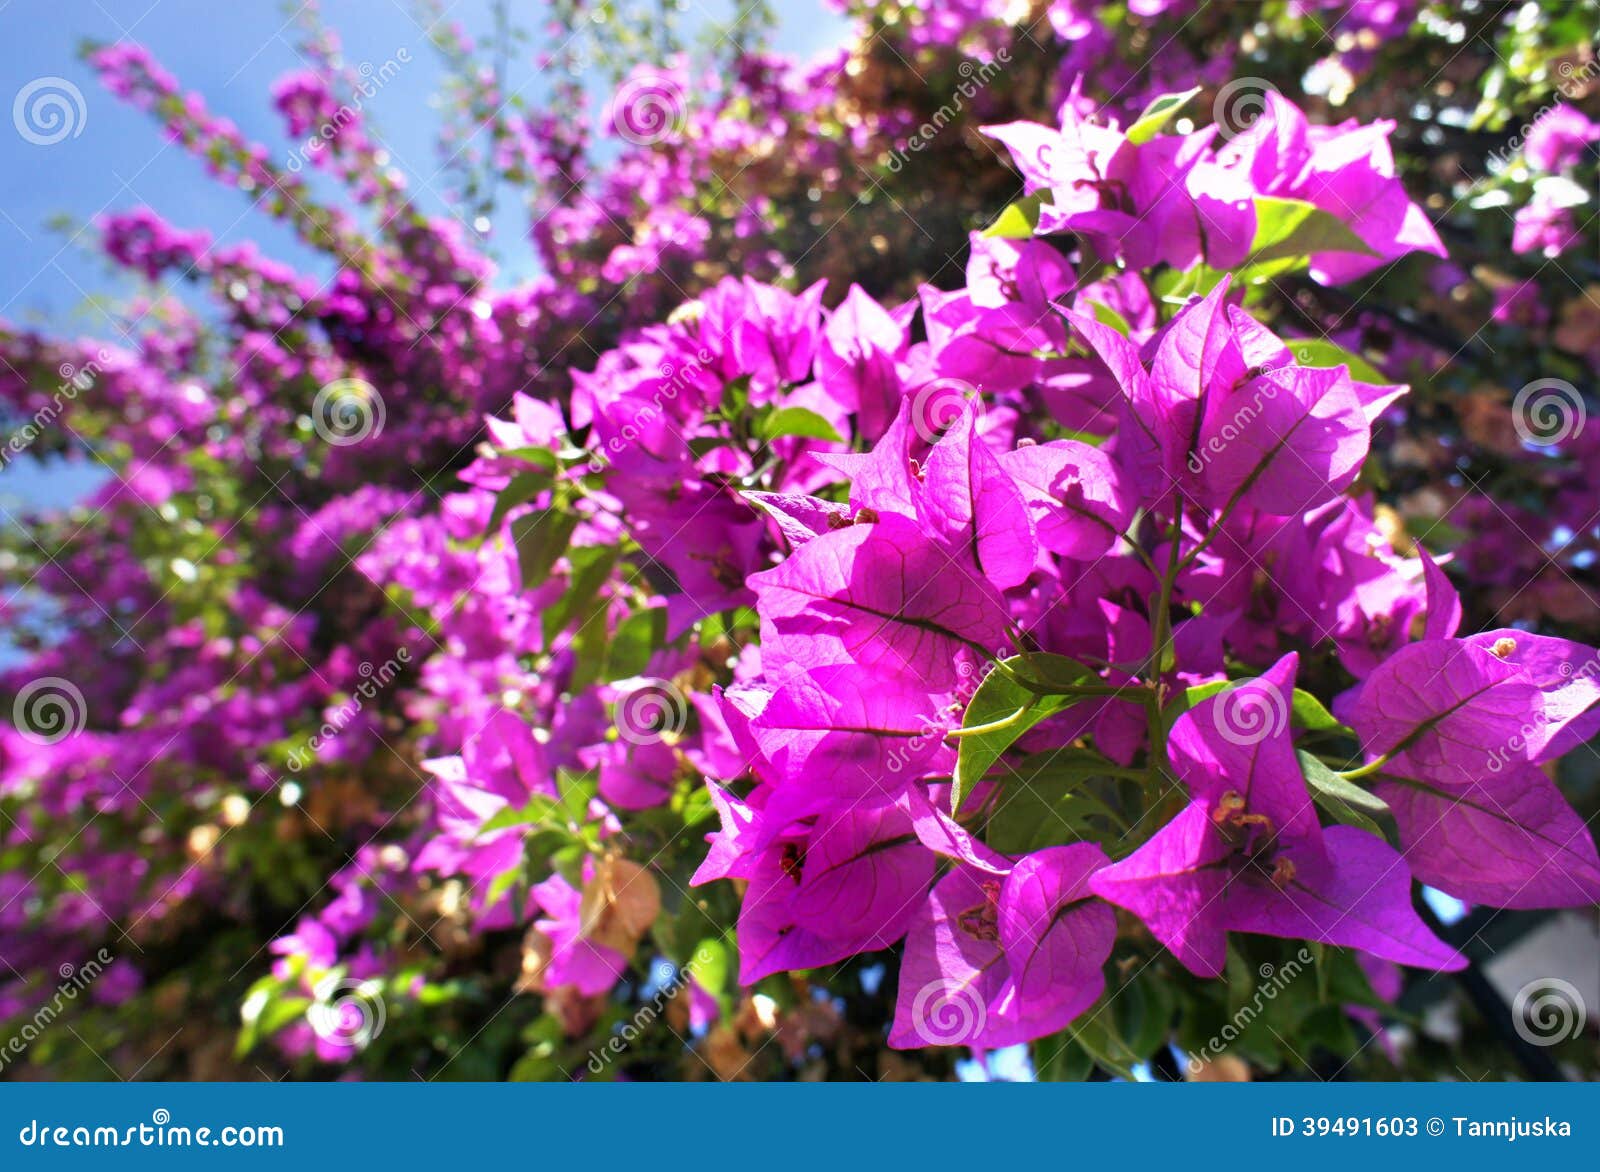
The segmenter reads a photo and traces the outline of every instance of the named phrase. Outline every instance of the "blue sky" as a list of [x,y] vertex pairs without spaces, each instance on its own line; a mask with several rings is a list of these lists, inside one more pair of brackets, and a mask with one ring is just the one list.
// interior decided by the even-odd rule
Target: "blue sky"
[[[219,242],[255,240],[270,257],[316,270],[316,265],[287,230],[251,210],[248,199],[209,178],[196,160],[162,138],[153,119],[112,98],[79,59],[83,41],[141,41],[190,90],[200,90],[213,110],[234,120],[247,135],[288,156],[291,146],[267,100],[271,82],[304,64],[295,49],[293,7],[265,0],[0,0],[0,99],[9,108],[22,90],[44,78],[64,78],[83,96],[74,136],[39,146],[0,121],[0,318],[65,334],[115,336],[91,297],[135,288],[94,252],[95,233],[81,230],[99,214],[149,204],[179,227],[208,229]],[[426,210],[444,212],[435,138],[438,119],[432,103],[444,75],[411,0],[321,0],[324,21],[339,31],[349,63],[381,65],[405,52],[411,59],[366,105],[366,111]],[[67,503],[93,481],[90,469],[39,471],[20,460],[0,473],[0,502]],[[780,0],[779,49],[804,56],[840,41],[844,22],[818,0]],[[531,262],[520,237],[525,224],[507,200],[508,215],[494,237],[510,276],[522,275]],[[449,17],[477,35],[493,28],[493,0],[445,0]],[[733,0],[687,0],[684,27],[730,16]],[[509,83],[537,101],[543,83],[527,59],[509,69]],[[514,0],[511,6],[530,30],[537,28],[544,5]]]

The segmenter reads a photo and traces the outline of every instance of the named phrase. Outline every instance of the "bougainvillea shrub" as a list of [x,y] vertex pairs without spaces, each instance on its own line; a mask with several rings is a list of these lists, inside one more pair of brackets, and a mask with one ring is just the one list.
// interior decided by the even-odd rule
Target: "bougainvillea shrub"
[[[338,265],[324,280],[137,208],[102,220],[105,254],[153,285],[126,313],[136,345],[64,340],[5,326],[3,395],[27,456],[97,461],[110,477],[84,507],[6,532],[7,622],[28,658],[3,676],[14,727],[0,731],[0,1020],[27,1022],[72,979],[72,1031],[35,1029],[20,1059],[34,1074],[548,1079],[945,1077],[1014,1046],[1039,1078],[1538,1075],[1528,1051],[1593,1070],[1584,1029],[1546,1028],[1559,973],[1510,1007],[1482,997],[1476,970],[1516,932],[1600,902],[1591,740],[1600,730],[1595,499],[1581,385],[1594,353],[1595,11],[1402,3],[1177,3],[850,5],[851,43],[804,64],[725,38],[711,55],[658,55],[659,37],[601,41],[615,71],[596,104],[570,79],[547,110],[506,98],[482,46],[440,21],[434,36],[453,73],[442,143],[462,221],[426,217],[347,94],[353,78],[330,31],[307,25],[304,69],[273,88],[292,151],[251,143],[131,43],[87,50],[108,86]],[[483,168],[525,196],[541,275],[507,286],[475,233],[494,199]],[[571,72],[587,5],[559,4],[548,69]],[[1424,1016],[1504,1026],[1466,1044]],[[340,184],[343,204],[314,200],[306,168]]]

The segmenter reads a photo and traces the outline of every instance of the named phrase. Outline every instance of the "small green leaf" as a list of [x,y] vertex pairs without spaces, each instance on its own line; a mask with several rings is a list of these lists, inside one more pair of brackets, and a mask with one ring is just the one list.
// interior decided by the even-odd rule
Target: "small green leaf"
[[1382,836],[1382,830],[1376,819],[1389,815],[1389,808],[1379,797],[1340,776],[1314,755],[1303,751],[1296,751],[1300,763],[1313,799],[1316,804],[1342,823],[1357,826]]
[[548,577],[556,562],[565,552],[578,520],[576,514],[552,509],[532,512],[518,517],[512,522],[511,531],[517,551],[523,589],[530,589],[542,584]]
[[1115,329],[1125,337],[1131,335],[1131,325],[1121,313],[1098,301],[1090,301],[1090,308],[1095,319],[1100,323]]
[[1296,688],[1293,693],[1292,706],[1292,717],[1295,725],[1310,731],[1340,730],[1346,727],[1332,715],[1316,696],[1302,689]]
[[612,570],[617,554],[616,548],[611,546],[587,546],[572,549],[567,553],[570,566],[568,589],[556,603],[545,610],[540,619],[545,639],[548,644],[575,619],[586,622],[599,612],[602,605],[598,593]]
[[1039,219],[1039,212],[1043,202],[1043,192],[1021,198],[1006,207],[995,221],[981,232],[982,238],[1025,239],[1033,236]]
[[841,437],[831,423],[819,414],[804,407],[790,406],[779,409],[761,421],[757,429],[757,437],[765,442],[788,436],[801,437],[841,443]]
[[714,996],[720,994],[727,986],[734,969],[728,946],[719,938],[709,937],[698,942],[685,967],[699,985]]
[[624,679],[643,674],[650,658],[665,642],[667,611],[658,607],[633,612],[619,624],[608,647],[604,674],[611,679]]
[[952,812],[958,812],[966,796],[1019,737],[1042,720],[1072,703],[1075,697],[1039,694],[1026,688],[1014,677],[1018,674],[1044,683],[1069,685],[1097,678],[1087,668],[1061,656],[1035,654],[1008,658],[985,678],[969,701],[962,729],[977,730],[960,738],[957,763],[953,777]]
[[1157,136],[1176,113],[1199,93],[1201,89],[1197,87],[1186,91],[1160,95],[1150,102],[1140,116],[1127,130],[1126,136],[1133,144],[1143,144]]
[[552,484],[552,476],[548,470],[535,469],[516,474],[498,495],[485,532],[490,535],[497,533],[507,513],[515,507],[528,501],[539,492]]
[[1340,252],[1372,256],[1376,254],[1343,220],[1306,201],[1265,196],[1255,196],[1257,225],[1250,256],[1240,270],[1241,278],[1258,280],[1307,267],[1313,253]]
[[1297,362],[1304,367],[1328,368],[1345,365],[1353,379],[1359,382],[1390,386],[1391,381],[1368,362],[1356,354],[1326,339],[1292,339],[1290,346]]

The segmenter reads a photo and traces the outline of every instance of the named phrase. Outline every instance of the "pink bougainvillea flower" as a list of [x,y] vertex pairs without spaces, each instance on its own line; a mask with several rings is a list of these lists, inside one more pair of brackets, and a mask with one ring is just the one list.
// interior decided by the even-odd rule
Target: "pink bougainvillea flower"
[[900,940],[932,881],[936,856],[921,842],[905,807],[894,804],[791,805],[776,801],[757,809],[712,789],[723,821],[722,830],[711,836],[712,852],[691,881],[697,884],[730,875],[748,880],[738,919],[741,984],[748,985],[771,973],[832,963],[858,953],[887,947]]
[[762,618],[762,651],[769,674],[847,661],[935,689],[949,688],[991,653],[987,650],[1005,645],[1008,619],[997,593],[972,563],[932,542],[914,521],[891,514],[807,541],[777,568],[750,576]]
[[910,341],[908,312],[892,313],[853,283],[844,299],[828,318],[817,354],[817,377],[823,388],[845,408],[857,414],[861,435],[869,441],[881,436],[898,412],[903,389],[897,365],[905,356]]
[[1046,192],[1035,231],[1041,234],[1074,232],[1088,237],[1104,255],[1121,257],[1131,268],[1145,268],[1163,262],[1182,269],[1202,259],[1216,268],[1232,268],[1245,258],[1255,228],[1248,187],[1206,157],[1215,130],[1210,128],[1187,135],[1161,135],[1137,144],[1120,131],[1082,118],[1070,102],[1062,108],[1063,124],[1059,130],[1026,121],[984,128],[984,133],[1006,145],[1023,177],[1026,193]]
[[1352,280],[1410,251],[1421,251],[1444,257],[1445,249],[1423,210],[1408,197],[1397,175],[1389,138],[1395,125],[1387,120],[1360,126],[1352,120],[1334,127],[1312,126],[1302,111],[1275,90],[1267,91],[1264,109],[1251,125],[1217,152],[1223,167],[1240,169],[1257,194],[1308,201],[1346,223],[1375,255],[1346,252],[1319,253],[1312,257],[1311,275],[1322,284],[1337,284]]
[[1115,941],[1115,919],[1111,909],[1091,896],[1087,878],[1107,861],[1101,849],[1091,843],[1047,848],[1020,860],[1002,877],[967,866],[956,866],[937,883],[908,928],[890,1044],[901,1049],[942,1044],[992,1048],[1025,1042],[1062,1029],[1094,1003],[1105,989],[1102,969]]
[[977,407],[967,404],[927,453],[914,497],[919,519],[950,548],[972,562],[989,582],[1004,590],[1022,583],[1033,570],[1039,551],[1033,518],[1020,488],[977,432]]
[[1369,757],[1389,757],[1389,771],[1432,780],[1447,786],[1468,786],[1491,767],[1491,761],[1531,763],[1541,760],[1551,733],[1539,719],[1543,697],[1526,672],[1487,648],[1462,639],[1418,641],[1395,652],[1369,675],[1347,707],[1348,717]]
[[1264,726],[1244,720],[1240,689],[1225,690],[1182,715],[1173,727],[1170,744],[1174,769],[1190,790],[1191,803],[1130,857],[1093,875],[1089,885],[1096,894],[1136,914],[1188,969],[1203,977],[1221,975],[1229,930],[1353,946],[1401,963],[1437,969],[1461,968],[1466,960],[1432,936],[1411,905],[1411,875],[1397,852],[1377,836],[1348,826],[1321,827],[1292,747],[1287,718],[1298,659],[1291,653],[1251,685],[1266,702],[1255,707],[1269,718]]
[[1297,366],[1289,347],[1242,312],[1227,305],[1228,283],[1224,280],[1211,294],[1187,305],[1142,353],[1117,331],[1083,315],[1072,315],[1073,322],[1124,389],[1125,405],[1117,439],[1117,458],[1146,492],[1159,496],[1177,486],[1186,498],[1209,509],[1241,504],[1279,515],[1304,512],[1333,498],[1353,481],[1370,446],[1370,421],[1345,367],[1319,368]]
[[882,799],[894,797],[909,781],[931,773],[950,773],[955,753],[944,742],[945,731],[959,722],[959,705],[951,705],[949,695],[936,696],[909,681],[868,672],[850,663],[819,666],[787,679],[750,721],[751,732],[766,760],[760,770],[775,783],[806,787],[809,791],[845,799]]
[[1393,811],[1408,866],[1419,880],[1466,901],[1506,908],[1584,907],[1600,901],[1600,859],[1588,828],[1549,778],[1537,767],[1517,763],[1501,767],[1464,786],[1447,787],[1435,781],[1384,774],[1373,790]]
[[1040,544],[1053,553],[1081,560],[1091,560],[1105,553],[1126,530],[1134,513],[1134,502],[1123,486],[1120,470],[1113,459],[1092,445],[1070,440],[1058,440],[1043,444],[1029,444],[998,455],[999,465],[1016,484],[1032,516]]
[[1600,141],[1600,126],[1566,103],[1558,103],[1537,118],[1527,132],[1523,145],[1524,158],[1535,171],[1554,172],[1583,160],[1590,145]]
[[584,938],[582,933],[581,892],[560,875],[556,874],[531,888],[532,899],[545,914],[534,922],[534,927],[549,941],[549,956],[542,974],[542,982],[547,988],[571,987],[584,996],[595,996],[608,992],[626,967],[626,958],[614,949]]
[[1593,662],[1594,651],[1577,644],[1505,630],[1467,638],[1426,640],[1400,650],[1369,676],[1349,708],[1351,722],[1369,752],[1385,755],[1373,790],[1393,812],[1408,863],[1418,878],[1458,898],[1510,908],[1583,906],[1600,900],[1600,857],[1587,827],[1537,765],[1594,734],[1596,685],[1581,665]]

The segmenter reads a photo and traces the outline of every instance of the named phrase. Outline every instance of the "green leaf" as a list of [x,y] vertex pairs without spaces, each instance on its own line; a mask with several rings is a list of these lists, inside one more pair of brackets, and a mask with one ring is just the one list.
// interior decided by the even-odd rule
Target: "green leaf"
[[479,827],[475,837],[479,838],[510,827],[536,825],[546,820],[556,807],[556,801],[545,795],[535,794],[521,807],[507,806],[496,812]]
[[1371,256],[1376,254],[1339,218],[1306,201],[1265,196],[1255,196],[1257,227],[1249,258],[1239,271],[1245,279],[1258,280],[1307,267],[1313,254],[1324,252],[1344,252]]
[[1313,799],[1323,809],[1341,823],[1358,826],[1382,836],[1382,830],[1377,820],[1390,814],[1387,804],[1373,794],[1339,775],[1313,754],[1297,750],[1296,755],[1300,763]]
[[734,964],[727,945],[719,938],[709,937],[698,942],[685,967],[689,969],[697,983],[714,996],[718,995],[729,987],[729,978],[734,972]]
[[1039,1082],[1084,1082],[1092,1075],[1095,1064],[1091,1055],[1073,1040],[1067,1031],[1034,1040],[1032,1048],[1036,1077]]
[[831,423],[819,414],[804,407],[791,406],[780,409],[765,417],[756,428],[757,437],[765,443],[782,437],[793,436],[836,442],[841,442],[841,437]]
[[552,509],[532,512],[518,517],[512,523],[511,532],[517,551],[523,589],[530,589],[542,584],[548,577],[556,562],[565,552],[578,520],[574,513]]
[[1096,1065],[1107,1071],[1130,1081],[1136,1081],[1132,1068],[1143,1059],[1131,1048],[1118,1031],[1112,1006],[1103,997],[1078,1021],[1067,1027],[1066,1034],[1092,1057]]
[[1111,1004],[1119,1032],[1128,1049],[1142,1061],[1147,1059],[1168,1040],[1176,1005],[1170,982],[1153,969],[1144,969],[1128,981],[1114,997]]
[[1307,730],[1317,731],[1341,730],[1347,728],[1332,715],[1316,696],[1302,689],[1296,688],[1293,694],[1291,711],[1294,724]]
[[981,232],[982,238],[1025,239],[1033,236],[1038,222],[1040,208],[1043,202],[1043,193],[1036,193],[1021,198],[1006,207],[995,221]]
[[960,738],[957,763],[953,776],[952,811],[958,813],[965,798],[1003,754],[1026,730],[1075,701],[1071,696],[1042,695],[1028,689],[1014,678],[1013,672],[1051,684],[1073,684],[1096,678],[1089,669],[1061,656],[1034,654],[1007,658],[983,680],[969,702],[963,721],[963,729],[983,729]]
[[1131,335],[1131,325],[1121,313],[1098,301],[1090,301],[1090,308],[1095,319],[1100,323],[1115,329],[1125,337]]
[[643,674],[651,655],[665,644],[667,611],[659,607],[633,612],[618,625],[607,651],[604,675],[611,679],[623,679]]
[[1143,144],[1157,136],[1176,113],[1199,93],[1201,89],[1197,87],[1186,91],[1159,95],[1151,102],[1125,133],[1128,140],[1135,144]]
[[613,546],[587,546],[572,549],[567,553],[570,566],[568,589],[554,605],[546,609],[540,619],[546,643],[553,643],[556,636],[575,619],[586,621],[598,612],[601,606],[598,595],[613,567],[618,551]]
[[1326,339],[1292,339],[1289,344],[1297,362],[1302,366],[1327,368],[1345,365],[1353,379],[1360,382],[1391,386],[1391,381],[1362,357]]
[[[1098,795],[1080,787],[1067,788],[1032,781],[1016,784],[1008,782],[985,826],[985,842],[993,848],[1008,854],[1026,854],[1051,846],[1084,841],[1096,841],[1112,832],[1107,828],[1120,826],[1120,819]],[[1085,778],[1074,779],[1081,784]]]
[[491,535],[497,533],[507,513],[515,507],[528,501],[538,493],[553,484],[551,472],[542,468],[517,473],[498,495],[485,532]]

